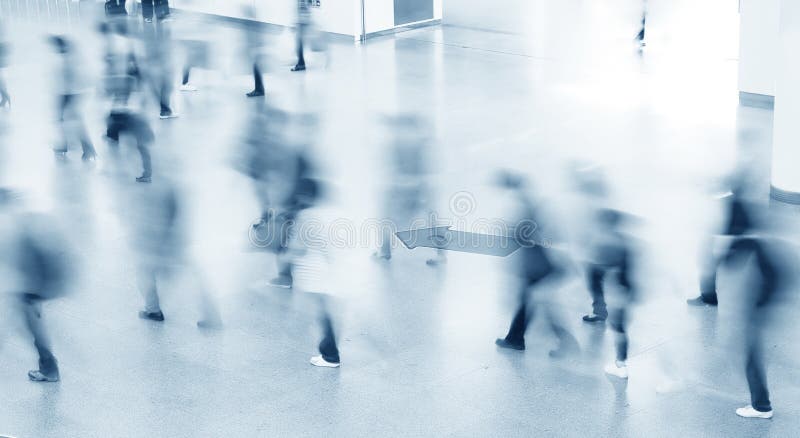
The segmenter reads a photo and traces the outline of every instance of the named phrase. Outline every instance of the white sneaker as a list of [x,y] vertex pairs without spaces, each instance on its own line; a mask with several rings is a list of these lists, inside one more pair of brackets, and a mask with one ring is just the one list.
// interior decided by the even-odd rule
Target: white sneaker
[[773,414],[772,410],[764,412],[756,410],[750,405],[744,407],[736,409],[736,414],[742,417],[747,418],[753,418],[768,419],[772,418]]
[[326,361],[321,355],[318,355],[311,358],[310,361],[311,364],[318,367],[323,367],[336,368],[340,367],[340,363],[336,362],[336,363]]
[[627,365],[618,366],[617,362],[612,362],[607,365],[604,369],[605,373],[617,377],[621,379],[628,379]]
[[185,92],[191,92],[198,91],[197,87],[194,86],[190,84],[184,84],[179,87],[179,89],[180,91]]

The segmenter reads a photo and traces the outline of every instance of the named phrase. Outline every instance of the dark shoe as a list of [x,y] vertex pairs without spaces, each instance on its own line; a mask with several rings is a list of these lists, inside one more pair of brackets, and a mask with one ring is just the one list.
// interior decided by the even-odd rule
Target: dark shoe
[[140,311],[138,314],[141,319],[156,321],[160,322],[165,320],[163,313],[161,311],[155,312]]
[[607,317],[593,314],[588,314],[590,315],[584,315],[582,318],[584,322],[591,323],[600,323],[605,321]]
[[262,90],[254,90],[246,94],[247,97],[261,97],[265,95],[265,92]]
[[269,282],[271,286],[283,288],[292,288],[293,280],[291,276],[285,275],[280,275]]
[[719,304],[715,301],[707,301],[701,296],[695,298],[686,300],[687,304],[691,306],[701,307],[706,306],[716,306]]
[[372,254],[373,259],[378,260],[390,260],[392,256],[391,257],[391,253],[383,253],[378,251]]
[[503,348],[517,350],[521,350],[519,351],[525,350],[525,346],[524,341],[520,342],[521,343],[510,342],[504,338],[498,338],[495,342],[496,346]]
[[53,372],[48,375],[45,374],[39,370],[32,370],[28,372],[28,376],[31,381],[40,382],[57,382],[61,379],[58,371]]
[[306,69],[306,68],[305,64],[298,64],[291,68],[291,71],[295,72],[300,71],[305,71]]
[[151,177],[149,176],[141,176],[136,178],[136,181],[142,183],[150,183],[151,181]]

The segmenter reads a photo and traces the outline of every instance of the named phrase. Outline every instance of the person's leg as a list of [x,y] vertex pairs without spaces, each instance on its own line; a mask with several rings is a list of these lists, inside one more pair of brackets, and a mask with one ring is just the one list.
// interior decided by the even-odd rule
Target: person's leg
[[191,67],[188,62],[183,66],[182,77],[182,85],[185,86],[189,84],[190,75],[191,69]]
[[748,343],[746,355],[746,375],[751,397],[751,406],[756,410],[760,412],[768,412],[772,410],[767,387],[767,383],[760,337],[760,327],[751,327],[748,336]]
[[82,160],[90,160],[96,158],[96,152],[88,134],[78,103],[79,96],[75,95],[71,96],[67,105],[66,111],[68,111],[70,121],[75,125],[75,132],[81,144],[82,150]]
[[253,64],[254,88],[254,90],[246,94],[249,97],[255,97],[264,96],[265,92],[262,75],[257,60]]
[[701,291],[701,300],[705,303],[714,305],[718,305],[718,300],[716,286],[716,282],[717,272],[719,264],[719,261],[716,257],[706,268],[701,275],[700,285]]
[[318,347],[320,354],[324,360],[330,363],[340,363],[339,351],[337,347],[334,331],[331,318],[327,311],[328,310],[323,310],[323,314],[321,317],[321,322],[323,337]]
[[521,350],[525,350],[525,345],[524,336],[530,321],[533,315],[533,309],[529,307],[529,290],[531,286],[530,282],[526,281],[520,285],[519,296],[519,303],[506,336],[500,339],[497,339],[495,343],[500,347]]
[[27,328],[34,339],[34,345],[37,351],[39,358],[38,362],[39,366],[39,370],[31,370],[28,374],[30,379],[36,381],[58,381],[60,377],[57,361],[52,352],[50,340],[42,321],[41,312],[41,300],[37,295],[29,294],[22,295],[22,304]]
[[162,20],[169,16],[170,12],[169,7],[168,0],[155,0],[154,5],[155,14],[157,19]]
[[589,290],[592,298],[592,314],[583,316],[583,320],[587,322],[600,322],[605,321],[608,316],[608,312],[604,298],[603,285],[603,281],[605,274],[605,270],[595,265],[589,265],[587,273]]
[[614,308],[609,315],[609,325],[614,333],[616,358],[615,361],[609,364],[605,368],[605,373],[624,379],[628,377],[626,360],[628,356],[628,336],[626,332],[626,311],[623,307],[618,309]]
[[136,179],[140,182],[150,182],[152,174],[152,169],[151,158],[149,150],[149,145],[153,142],[154,138],[153,132],[144,120],[138,116],[135,117],[131,116],[131,126],[134,131],[137,145],[137,150],[139,151],[141,158],[143,170],[142,176]]
[[253,63],[254,85],[254,90],[262,93],[262,95],[265,91],[262,74],[260,70],[259,66],[257,62]]
[[59,99],[58,108],[58,113],[59,129],[61,136],[61,144],[54,149],[55,154],[66,154],[68,150],[69,136],[67,126],[67,122],[70,104],[72,96],[70,95],[61,95]]
[[306,24],[298,24],[296,31],[296,49],[297,61],[296,65],[292,69],[292,71],[300,71],[305,70],[304,47],[305,32]]
[[580,348],[577,340],[566,328],[557,314],[553,303],[548,303],[545,309],[550,328],[553,333],[556,337],[558,341],[557,347],[549,352],[550,357],[558,358],[579,352]]
[[11,100],[10,95],[8,91],[6,83],[3,76],[2,71],[0,71],[0,107],[6,106],[10,106]]
[[278,271],[278,277],[269,282],[274,286],[290,288],[293,286],[292,265],[292,257],[288,249],[294,224],[295,213],[290,212],[281,215],[281,220],[277,221],[279,229],[275,232],[279,234],[280,242],[279,247],[276,253],[276,260]]
[[160,306],[160,302],[157,287],[157,269],[149,263],[145,263],[139,267],[138,278],[138,282],[139,288],[144,300],[145,304],[144,310],[139,312],[140,318],[158,321],[163,321],[164,317]]
[[152,21],[154,14],[154,0],[142,0],[141,5],[143,18],[147,21],[149,20]]

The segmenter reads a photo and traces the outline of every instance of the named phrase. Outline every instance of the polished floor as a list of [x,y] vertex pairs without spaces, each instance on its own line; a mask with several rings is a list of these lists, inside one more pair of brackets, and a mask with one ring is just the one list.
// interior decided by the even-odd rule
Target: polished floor
[[[687,308],[684,299],[697,293],[697,243],[717,215],[708,199],[716,181],[742,159],[752,163],[766,192],[772,113],[736,106],[736,10],[684,19],[691,2],[675,2],[675,10],[653,14],[653,34],[643,55],[630,42],[637,29],[621,32],[612,9],[576,0],[548,10],[543,30],[521,33],[458,25],[423,28],[375,39],[360,47],[335,39],[326,56],[311,54],[307,73],[290,73],[292,36],[286,32],[267,33],[272,67],[267,73],[267,99],[287,109],[318,113],[322,128],[313,136],[316,154],[330,182],[330,210],[356,230],[382,212],[389,133],[382,116],[399,112],[417,112],[430,123],[432,177],[440,216],[465,229],[484,219],[502,218],[508,202],[490,183],[494,169],[510,166],[529,175],[567,233],[575,220],[564,170],[574,160],[601,162],[613,183],[615,204],[642,218],[644,296],[633,312],[629,382],[604,376],[603,365],[613,357],[612,334],[579,321],[589,306],[588,292],[577,275],[552,296],[582,347],[580,356],[557,362],[546,355],[553,343],[540,320],[530,328],[527,352],[498,351],[492,342],[507,329],[513,304],[503,259],[451,252],[446,266],[428,267],[425,249],[398,249],[390,263],[378,264],[369,258],[375,244],[364,238],[336,249],[331,289],[343,363],[340,369],[318,369],[307,364],[318,338],[313,297],[267,286],[275,271],[273,256],[249,249],[246,231],[259,212],[250,183],[231,166],[253,104],[243,96],[252,85],[238,54],[240,35],[225,23],[201,24],[217,40],[214,69],[196,71],[193,81],[201,91],[174,95],[180,118],[162,121],[151,111],[156,132],[154,185],[167,176],[180,180],[191,208],[191,253],[220,304],[226,327],[218,332],[198,331],[190,279],[178,278],[164,291],[165,324],[149,323],[136,318],[141,305],[122,219],[138,207],[119,201],[119,185],[134,184],[135,166],[120,180],[102,141],[104,106],[97,98],[86,103],[88,123],[100,157],[95,167],[83,167],[75,150],[67,163],[55,163],[51,151],[56,137],[53,57],[43,41],[47,32],[71,32],[79,42],[89,71],[100,72],[99,48],[88,17],[19,16],[0,1],[14,50],[6,76],[14,101],[10,111],[0,113],[4,127],[0,183],[16,188],[33,208],[53,211],[61,217],[81,258],[72,263],[79,276],[75,293],[45,305],[63,381],[45,385],[28,382],[25,372],[35,365],[34,351],[4,299],[0,351],[0,433],[17,437],[141,437],[418,436],[434,437],[551,436],[694,436],[713,437],[794,436],[800,424],[800,372],[796,304],[784,310],[768,337],[768,370],[775,415],[771,421],[744,420],[733,413],[749,400],[743,369],[741,319],[723,291],[720,308]],[[699,41],[670,31],[682,25],[687,34],[702,28],[715,19],[714,34]],[[680,383],[664,394],[655,390],[664,380]]]

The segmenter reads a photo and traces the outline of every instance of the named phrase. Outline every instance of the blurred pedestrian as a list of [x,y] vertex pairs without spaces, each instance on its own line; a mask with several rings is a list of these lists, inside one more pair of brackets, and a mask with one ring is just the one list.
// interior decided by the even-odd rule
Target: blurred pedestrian
[[[50,215],[29,213],[11,214],[5,211],[2,218],[5,222],[0,237],[3,242],[5,265],[12,267],[12,278],[3,278],[16,294],[18,310],[24,318],[26,331],[32,336],[38,356],[38,368],[28,372],[29,379],[38,382],[56,382],[60,380],[59,364],[53,352],[51,339],[43,318],[43,304],[64,295],[68,289],[68,273],[65,261],[72,258],[67,255],[68,248],[62,233],[58,231],[58,219]],[[7,206],[0,207],[7,210]]]
[[605,373],[623,379],[628,379],[628,371],[627,367],[629,336],[627,330],[630,305],[637,299],[632,277],[632,271],[634,260],[634,251],[631,239],[624,231],[624,213],[611,209],[604,209],[599,211],[596,218],[600,228],[598,239],[595,243],[595,252],[592,267],[597,284],[601,287],[605,284],[612,287],[607,288],[609,305],[609,325],[615,337],[615,360],[605,367]]
[[522,247],[512,256],[515,263],[513,274],[518,286],[517,297],[518,304],[506,336],[495,341],[496,345],[502,348],[518,350],[525,350],[525,333],[537,309],[542,310],[550,328],[558,341],[558,346],[548,354],[555,359],[579,352],[578,342],[566,328],[555,311],[553,299],[545,298],[557,292],[558,286],[565,274],[565,269],[552,252],[546,247],[539,215],[536,206],[526,191],[524,180],[520,175],[504,171],[498,178],[498,185],[512,192],[517,212],[515,216],[519,225],[515,231],[515,238]]
[[159,283],[163,280],[183,273],[194,282],[192,290],[200,304],[201,317],[196,324],[201,328],[220,328],[222,323],[219,312],[207,288],[201,272],[197,267],[188,251],[187,217],[184,211],[185,205],[176,184],[165,178],[158,183],[130,193],[134,196],[133,203],[140,208],[134,215],[126,214],[132,230],[132,244],[138,257],[138,284],[145,301],[144,309],[138,313],[140,318],[159,322],[165,319],[160,300]]
[[60,56],[61,66],[57,75],[59,85],[58,114],[62,138],[61,144],[55,148],[55,153],[59,156],[65,156],[68,150],[69,144],[73,137],[80,142],[82,149],[82,159],[87,162],[96,159],[96,151],[88,135],[83,119],[82,111],[80,107],[82,98],[88,88],[88,83],[83,72],[83,63],[77,54],[76,49],[71,42],[62,36],[50,36],[49,42]]
[[142,0],[141,5],[142,17],[146,23],[152,23],[154,19],[159,20],[167,19],[170,15],[170,9],[168,0]]
[[154,140],[154,134],[145,118],[139,114],[138,109],[133,105],[132,98],[135,93],[140,90],[142,82],[142,74],[132,41],[128,38],[127,27],[124,23],[104,23],[99,26],[105,41],[105,68],[104,89],[110,100],[111,107],[107,122],[106,136],[113,153],[118,150],[122,134],[131,134],[135,139],[137,149],[140,155],[143,169],[142,175],[136,178],[136,182],[149,183],[152,177],[152,166],[149,148]]
[[296,34],[296,48],[297,60],[295,65],[290,71],[302,71],[306,70],[306,67],[304,55],[304,43],[307,37],[311,19],[310,7],[313,0],[296,0],[297,10],[297,19],[295,32]]
[[262,75],[263,67],[262,63],[263,53],[263,36],[255,21],[256,17],[255,8],[248,6],[243,8],[243,16],[249,20],[244,23],[244,34],[246,55],[247,59],[252,66],[254,82],[254,89],[246,94],[249,97],[261,97],[265,96],[265,88]]

